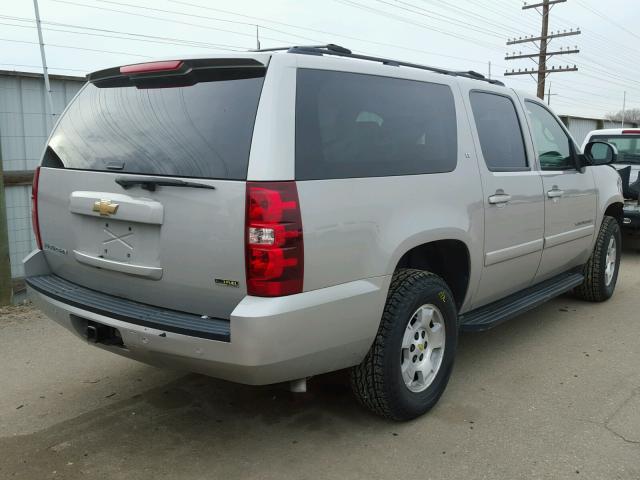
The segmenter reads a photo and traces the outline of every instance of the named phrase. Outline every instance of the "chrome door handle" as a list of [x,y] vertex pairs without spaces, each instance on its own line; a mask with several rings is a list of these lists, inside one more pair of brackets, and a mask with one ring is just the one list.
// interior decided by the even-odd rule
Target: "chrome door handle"
[[511,196],[507,194],[501,193],[496,193],[488,198],[489,204],[495,205],[504,204],[508,203],[511,199]]
[[550,189],[547,193],[547,196],[550,198],[558,198],[563,196],[565,191],[555,188],[551,190]]

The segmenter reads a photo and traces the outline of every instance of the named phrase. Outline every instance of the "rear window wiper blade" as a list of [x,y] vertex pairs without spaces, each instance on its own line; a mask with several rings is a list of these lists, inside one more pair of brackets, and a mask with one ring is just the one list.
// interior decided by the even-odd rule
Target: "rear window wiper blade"
[[148,179],[136,177],[135,178],[118,176],[114,181],[125,189],[127,189],[136,185],[140,185],[142,189],[150,191],[155,191],[158,186],[186,187],[189,188],[216,189],[214,186],[202,183],[179,180]]

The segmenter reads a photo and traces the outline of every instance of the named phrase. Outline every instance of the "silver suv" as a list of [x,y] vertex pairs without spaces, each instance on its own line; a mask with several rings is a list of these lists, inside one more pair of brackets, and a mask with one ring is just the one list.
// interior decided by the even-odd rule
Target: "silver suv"
[[618,272],[623,199],[617,172],[603,163],[615,160],[615,149],[605,143],[588,144],[582,154],[558,118],[537,98],[516,92],[473,72],[455,72],[355,54],[341,47],[331,45],[146,63],[95,72],[61,117],[49,139],[33,188],[33,220],[39,248],[24,260],[31,298],[47,315],[79,337],[112,352],[152,364],[184,369],[247,384],[287,382],[303,390],[306,377],[350,367],[353,389],[361,402],[375,412],[398,421],[413,418],[429,410],[443,393],[452,369],[459,330],[485,330],[569,290],[589,301],[604,301],[613,294]]

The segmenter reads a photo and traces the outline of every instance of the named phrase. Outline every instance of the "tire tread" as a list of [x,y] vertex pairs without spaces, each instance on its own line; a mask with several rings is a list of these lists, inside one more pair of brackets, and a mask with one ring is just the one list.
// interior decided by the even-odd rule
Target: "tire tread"
[[409,418],[410,414],[406,412],[396,412],[392,407],[392,398],[393,392],[388,391],[385,387],[383,354],[393,325],[397,320],[396,312],[400,309],[400,303],[409,295],[412,290],[425,288],[436,285],[447,292],[448,298],[453,298],[449,289],[442,279],[433,273],[415,269],[399,269],[393,276],[378,332],[371,348],[362,362],[351,369],[351,382],[352,388],[359,402],[365,407],[377,414],[386,418],[397,420]]
[[[602,263],[603,253],[607,247],[607,242],[611,235],[615,235],[616,230],[620,228],[616,219],[609,216],[604,216],[602,223],[591,257],[585,266],[583,272],[585,278],[584,283],[575,288],[573,292],[575,296],[581,299],[592,302],[602,302],[609,298],[603,287],[602,280],[606,266]],[[618,244],[618,250],[622,246]]]

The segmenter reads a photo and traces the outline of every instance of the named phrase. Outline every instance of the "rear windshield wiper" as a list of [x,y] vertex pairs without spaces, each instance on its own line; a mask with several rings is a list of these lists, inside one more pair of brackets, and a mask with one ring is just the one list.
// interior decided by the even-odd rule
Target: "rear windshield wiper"
[[145,179],[143,178],[117,177],[114,181],[125,189],[129,188],[136,185],[140,185],[142,189],[150,191],[155,191],[158,186],[186,187],[189,188],[216,189],[211,185],[201,183],[178,180]]

